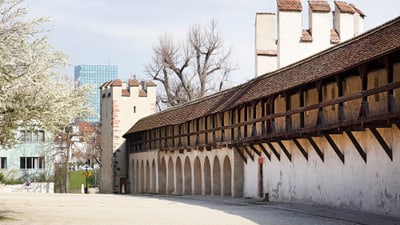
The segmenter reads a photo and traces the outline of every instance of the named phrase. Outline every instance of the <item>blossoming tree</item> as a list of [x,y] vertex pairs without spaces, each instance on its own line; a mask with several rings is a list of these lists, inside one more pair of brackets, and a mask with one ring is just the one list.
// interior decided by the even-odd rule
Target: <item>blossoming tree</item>
[[16,129],[20,127],[27,130],[38,126],[49,131],[55,131],[69,124],[74,118],[87,116],[92,111],[87,106],[89,87],[74,88],[60,71],[68,64],[67,57],[64,53],[55,50],[48,42],[47,31],[42,28],[47,19],[41,18],[27,19],[27,10],[23,5],[23,0],[0,1],[0,145],[4,147],[12,146],[17,140]]

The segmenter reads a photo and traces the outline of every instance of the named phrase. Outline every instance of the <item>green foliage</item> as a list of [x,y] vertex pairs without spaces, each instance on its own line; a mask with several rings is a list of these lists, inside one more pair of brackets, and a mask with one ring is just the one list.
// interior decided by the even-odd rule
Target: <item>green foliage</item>
[[21,178],[16,178],[18,179],[12,178],[8,178],[2,173],[0,173],[0,183],[6,184],[6,185],[23,184],[24,182],[25,181]]
[[[84,174],[87,171],[83,170],[78,170],[74,171],[69,171],[69,177],[70,175],[69,184],[69,191],[72,192],[80,192],[82,183],[83,184],[86,185],[86,178]],[[95,170],[90,170],[91,172],[91,176],[88,176],[87,179],[88,183],[88,187],[92,187],[97,185],[95,181]],[[97,181],[99,181],[99,177],[100,171],[98,170],[96,170],[96,176]]]

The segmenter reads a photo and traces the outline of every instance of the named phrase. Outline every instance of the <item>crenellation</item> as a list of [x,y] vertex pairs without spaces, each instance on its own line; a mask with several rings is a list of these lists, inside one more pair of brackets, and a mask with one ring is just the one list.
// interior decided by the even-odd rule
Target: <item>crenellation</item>
[[361,10],[357,8],[352,4],[341,1],[334,1],[334,10],[331,14],[332,7],[327,0],[308,0],[308,28],[303,28],[303,8],[300,0],[277,0],[277,14],[271,13],[256,13],[255,31],[256,75],[259,76],[264,74],[289,65],[319,52],[334,45],[349,39],[362,33],[364,28],[364,15]]

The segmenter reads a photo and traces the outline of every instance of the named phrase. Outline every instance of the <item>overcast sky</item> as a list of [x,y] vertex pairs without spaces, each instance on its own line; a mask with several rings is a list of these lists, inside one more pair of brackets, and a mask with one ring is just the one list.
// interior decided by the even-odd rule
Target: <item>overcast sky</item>
[[[31,17],[49,17],[52,21],[45,26],[53,30],[49,33],[51,44],[57,49],[66,53],[72,66],[64,71],[73,76],[73,66],[81,64],[109,64],[119,66],[119,78],[126,79],[135,74],[140,78],[146,78],[144,72],[144,65],[150,61],[152,53],[152,46],[156,43],[159,36],[166,32],[179,39],[183,39],[186,35],[188,28],[194,24],[206,25],[215,17],[226,45],[232,47],[233,53],[233,62],[238,64],[239,69],[233,73],[233,81],[235,85],[254,78],[254,35],[255,13],[260,12],[276,12],[276,0],[171,0],[167,1],[157,0],[25,0]],[[366,14],[365,23],[365,31],[373,28],[399,16],[400,0],[382,0],[378,1],[366,0],[345,0],[352,3]],[[302,0],[304,11],[308,10],[306,0]],[[329,1],[333,8],[333,0]]]

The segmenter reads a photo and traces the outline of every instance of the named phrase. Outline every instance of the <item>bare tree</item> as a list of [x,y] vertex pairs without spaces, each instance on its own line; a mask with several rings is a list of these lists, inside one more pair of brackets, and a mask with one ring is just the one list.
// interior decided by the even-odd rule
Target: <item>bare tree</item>
[[183,43],[175,43],[172,38],[166,34],[160,37],[157,45],[153,48],[154,54],[150,63],[145,66],[146,73],[155,81],[161,83],[163,90],[160,101],[168,107],[174,106],[203,97],[207,95],[224,89],[232,71],[237,67],[230,62],[231,49],[225,49],[223,40],[217,29],[217,22],[213,19],[208,26],[203,27],[198,25],[192,26],[189,30],[187,38]]

